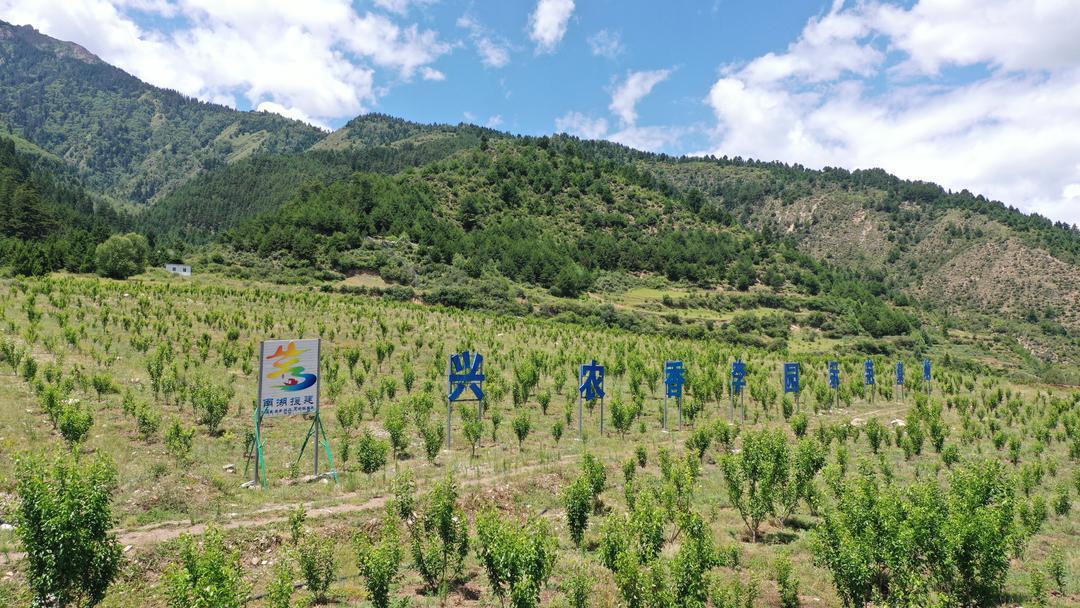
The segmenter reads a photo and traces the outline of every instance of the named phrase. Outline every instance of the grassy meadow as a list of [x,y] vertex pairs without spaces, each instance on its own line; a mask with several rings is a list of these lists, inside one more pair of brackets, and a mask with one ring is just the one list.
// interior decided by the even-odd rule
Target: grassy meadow
[[[429,491],[452,476],[471,539],[459,577],[440,591],[431,589],[413,563],[404,529],[400,570],[390,594],[415,606],[503,606],[477,553],[476,520],[492,508],[507,522],[539,521],[553,538],[554,561],[538,592],[541,606],[574,606],[572,587],[586,584],[588,606],[661,605],[628,599],[626,579],[605,564],[610,521],[639,510],[648,494],[659,526],[657,555],[640,567],[678,569],[691,537],[687,521],[700,521],[715,555],[700,577],[708,605],[788,606],[794,576],[796,606],[838,606],[844,603],[827,566],[814,558],[814,530],[834,507],[844,482],[869,473],[884,487],[904,488],[926,482],[943,484],[970,462],[997,461],[1008,478],[1022,529],[1009,556],[1002,604],[1036,604],[1051,556],[1064,556],[1064,587],[1044,579],[1044,599],[1054,607],[1080,604],[1080,518],[1071,502],[1080,490],[1080,393],[1076,388],[1020,383],[975,365],[945,364],[944,354],[972,347],[940,340],[925,354],[936,361],[931,398],[922,398],[921,354],[905,353],[908,387],[903,399],[893,390],[893,368],[900,356],[875,356],[878,384],[873,394],[863,385],[863,359],[847,342],[796,330],[786,353],[546,320],[458,310],[336,292],[204,276],[189,281],[154,273],[123,282],[67,275],[0,282],[0,372],[8,388],[0,396],[0,521],[11,522],[17,509],[17,464],[20,459],[77,450],[83,460],[106,455],[119,473],[112,508],[123,558],[121,571],[100,606],[169,606],[164,571],[178,560],[184,536],[219,529],[229,550],[239,550],[243,582],[250,587],[249,606],[268,606],[277,564],[297,562],[296,530],[327,547],[330,576],[328,604],[366,607],[372,599],[358,570],[355,536],[377,538],[388,508],[399,508],[402,480],[411,479],[420,510]],[[312,449],[296,462],[310,420],[300,417],[267,419],[263,426],[269,487],[241,487],[253,475],[245,455],[252,429],[260,339],[303,337],[323,339],[322,414],[339,480],[310,480]],[[767,509],[755,534],[733,503],[725,463],[744,457],[744,438],[763,429],[779,429],[790,448],[812,441],[820,459],[797,496]],[[465,349],[484,353],[488,403],[482,420],[469,417],[473,403],[454,407],[451,451],[445,447],[447,356]],[[12,529],[0,529],[0,606],[31,604],[22,549]],[[602,464],[605,475],[591,505],[580,547],[571,539],[566,498],[587,461]],[[604,433],[600,432],[601,404],[584,407],[583,436],[578,437],[578,365],[594,358],[607,366]],[[674,401],[669,403],[669,430],[662,429],[663,361],[683,359],[688,370],[681,429]],[[749,362],[749,383],[733,420],[728,371],[736,357]],[[803,363],[799,411],[782,392],[781,368],[787,360]],[[614,298],[617,304],[647,311],[666,294],[638,288]],[[837,408],[827,384],[826,361],[840,360],[843,380]],[[315,600],[297,569],[292,606]],[[387,450],[383,467],[364,464],[375,443]],[[789,559],[792,573],[782,584],[777,573]]]

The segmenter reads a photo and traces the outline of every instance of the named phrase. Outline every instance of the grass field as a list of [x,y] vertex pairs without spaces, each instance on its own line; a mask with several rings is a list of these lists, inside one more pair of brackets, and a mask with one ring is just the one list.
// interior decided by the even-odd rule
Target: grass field
[[[241,550],[243,574],[259,607],[277,561],[289,559],[290,511],[304,505],[310,534],[332,540],[335,569],[330,599],[341,605],[368,605],[351,538],[378,530],[397,478],[410,473],[421,496],[449,475],[459,484],[459,503],[471,522],[488,507],[515,521],[533,516],[548,522],[558,543],[553,574],[539,592],[542,606],[568,605],[563,585],[578,573],[592,574],[591,606],[627,605],[612,574],[601,562],[604,522],[629,510],[623,464],[646,453],[634,475],[642,484],[665,489],[696,433],[732,418],[727,372],[737,356],[749,362],[751,382],[733,422],[739,437],[707,446],[681,509],[701,516],[720,554],[739,556],[707,569],[708,586],[756,583],[756,606],[782,606],[775,570],[780,555],[792,559],[801,606],[841,606],[830,572],[812,559],[811,534],[834,499],[825,477],[850,478],[866,467],[900,487],[922,480],[944,480],[967,460],[998,460],[1017,478],[1017,503],[1080,493],[1070,422],[1080,414],[1080,393],[1074,388],[1022,385],[959,367],[936,366],[931,404],[940,404],[945,446],[957,447],[961,462],[948,466],[928,438],[916,454],[895,429],[912,414],[915,393],[924,392],[917,355],[907,354],[909,393],[902,401],[891,390],[893,358],[876,357],[879,391],[868,394],[862,382],[862,359],[844,341],[814,336],[812,330],[796,330],[790,348],[804,367],[800,410],[807,415],[806,436],[821,439],[828,464],[813,479],[814,509],[800,501],[790,518],[766,517],[756,542],[732,504],[721,462],[741,452],[741,437],[758,428],[780,428],[793,446],[797,438],[781,389],[783,354],[749,350],[709,340],[678,339],[447,309],[292,287],[200,277],[190,280],[157,276],[120,282],[64,276],[0,283],[0,324],[4,326],[2,374],[9,389],[0,394],[0,520],[10,521],[17,506],[15,462],[28,453],[48,454],[69,449],[44,404],[50,395],[91,414],[94,421],[79,453],[108,456],[118,465],[119,485],[113,504],[118,539],[124,548],[124,568],[101,605],[115,607],[166,606],[161,573],[177,559],[181,534],[203,534],[210,525],[222,528],[228,544]],[[245,440],[251,429],[260,339],[316,337],[323,338],[323,420],[333,448],[338,481],[307,481],[312,453],[295,462],[310,421],[300,417],[270,419],[263,428],[270,485],[265,489],[241,488],[246,479]],[[1042,569],[1052,551],[1064,552],[1067,575],[1063,592],[1051,586],[1049,605],[1080,605],[1080,520],[1075,507],[1059,514],[1053,509],[1011,559],[1003,603],[1030,604],[1030,572]],[[444,425],[447,355],[467,349],[485,354],[489,401],[473,456],[460,407],[454,411],[452,447],[426,458],[423,431]],[[406,555],[393,596],[410,598],[412,605],[500,606],[474,551],[469,551],[461,580],[443,597],[428,592]],[[580,548],[571,541],[563,495],[578,475],[586,452],[606,467],[606,478]],[[662,363],[681,358],[688,366],[688,402],[701,411],[678,428],[672,402],[669,433],[662,430]],[[12,530],[0,530],[0,606],[30,604],[20,547]],[[584,409],[583,437],[577,438],[577,365],[594,358],[608,367],[605,432],[600,434],[600,407]],[[390,413],[405,415],[405,447],[379,471],[364,474],[356,450],[365,432],[387,439]],[[218,429],[200,423],[199,388],[212,387],[232,395]],[[835,357],[843,368],[842,406],[832,410],[824,364]],[[660,560],[676,558],[685,540],[675,522],[664,523]],[[165,444],[166,432],[173,424],[195,433],[189,455],[179,455]],[[666,294],[642,288],[625,294],[623,304],[646,309]],[[873,453],[863,428],[874,419],[888,429],[878,454]],[[628,407],[637,413],[617,431],[611,409]],[[528,419],[529,431],[519,444],[513,420]],[[928,354],[937,360],[954,346],[942,341]],[[293,602],[304,606],[307,590],[299,589]],[[1020,440],[1014,451],[999,435]],[[552,436],[557,423],[564,425],[561,441]],[[363,276],[348,284],[371,286]]]

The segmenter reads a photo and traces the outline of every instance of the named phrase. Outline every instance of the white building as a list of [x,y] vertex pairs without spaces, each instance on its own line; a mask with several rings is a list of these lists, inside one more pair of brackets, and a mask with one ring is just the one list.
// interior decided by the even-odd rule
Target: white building
[[184,264],[175,264],[171,263],[165,265],[166,271],[183,276],[191,277],[191,266]]

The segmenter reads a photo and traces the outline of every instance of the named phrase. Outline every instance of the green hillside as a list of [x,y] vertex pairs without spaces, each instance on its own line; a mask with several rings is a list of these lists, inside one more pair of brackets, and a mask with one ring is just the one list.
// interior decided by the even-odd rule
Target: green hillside
[[450,127],[423,126],[382,115],[371,114],[358,117],[314,146],[311,151],[302,154],[254,156],[201,174],[161,199],[142,216],[140,224],[156,234],[182,236],[186,241],[204,242],[220,231],[234,226],[261,213],[274,210],[306,190],[316,189],[360,171],[392,175],[411,167],[421,166],[441,159],[463,149],[478,147],[485,136],[500,136],[495,132],[472,126]]
[[147,85],[130,75],[103,62],[78,45],[54,40],[27,26],[17,27],[0,21],[0,120],[26,139],[61,158],[77,169],[91,188],[123,200],[141,203],[155,200],[197,174],[260,153],[298,152],[306,149],[324,135],[316,128],[272,114],[241,112],[188,98],[178,93]]
[[125,219],[119,216],[105,200],[87,193],[76,180],[46,156],[24,152],[15,140],[0,136],[0,263],[18,274],[34,275],[57,270],[84,272],[93,270],[93,254],[95,245],[125,224]]

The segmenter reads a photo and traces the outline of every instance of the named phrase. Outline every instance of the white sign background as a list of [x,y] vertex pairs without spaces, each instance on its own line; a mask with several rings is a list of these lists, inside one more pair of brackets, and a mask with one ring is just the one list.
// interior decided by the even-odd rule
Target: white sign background
[[260,416],[281,416],[314,413],[318,406],[320,375],[320,339],[305,339],[301,340],[270,340],[262,342],[260,358],[259,402]]

